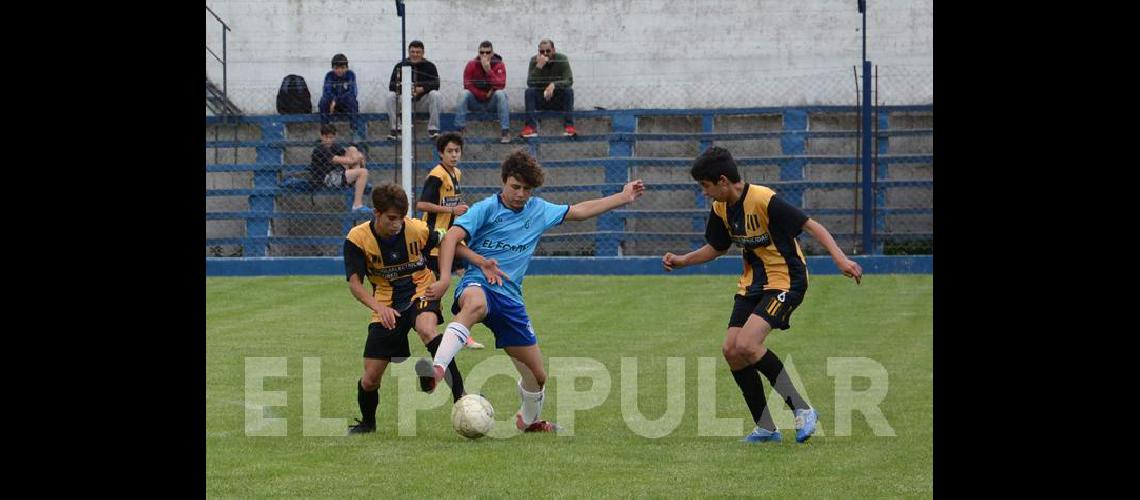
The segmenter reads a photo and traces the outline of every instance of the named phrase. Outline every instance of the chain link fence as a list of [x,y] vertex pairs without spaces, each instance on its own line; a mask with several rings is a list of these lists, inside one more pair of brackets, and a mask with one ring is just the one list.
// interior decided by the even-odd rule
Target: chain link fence
[[[546,169],[546,185],[535,193],[554,203],[573,203],[610,194],[630,179],[644,179],[649,190],[638,202],[592,220],[562,224],[544,236],[535,255],[659,255],[667,251],[684,251],[701,246],[709,205],[688,173],[693,158],[710,145],[726,146],[739,161],[745,181],[771,187],[829,228],[845,251],[855,254],[933,254],[933,69],[883,66],[875,74],[874,161],[874,248],[862,248],[863,218],[859,96],[860,75],[851,67],[792,76],[730,75],[703,85],[608,85],[575,78],[576,138],[562,138],[561,118],[554,114],[542,115],[537,141],[516,137],[523,126],[523,88],[508,87],[513,143],[498,144],[498,121],[490,115],[476,115],[468,122],[461,165],[464,202],[471,204],[500,190],[499,162],[515,148],[528,148]],[[318,116],[273,118],[273,106],[278,87],[230,89],[229,98],[248,115],[231,124],[206,124],[206,256],[340,256],[343,237],[351,226],[368,219],[348,212],[352,197],[349,189],[291,189],[288,178],[304,174],[319,136]],[[400,143],[387,140],[388,125],[383,104],[388,87],[361,83],[359,99],[368,135],[354,138],[346,120],[338,116],[338,142],[358,144],[366,153],[370,185],[400,181]],[[439,159],[426,134],[426,118],[415,118],[414,195],[417,199],[425,177]],[[454,113],[462,82],[443,80],[444,114]],[[628,109],[651,110],[637,113],[631,131],[622,131],[618,116]],[[809,255],[825,253],[815,240],[807,236],[800,241]],[[320,82],[310,82],[314,106],[320,97]],[[742,113],[724,111],[728,109],[754,108]]]

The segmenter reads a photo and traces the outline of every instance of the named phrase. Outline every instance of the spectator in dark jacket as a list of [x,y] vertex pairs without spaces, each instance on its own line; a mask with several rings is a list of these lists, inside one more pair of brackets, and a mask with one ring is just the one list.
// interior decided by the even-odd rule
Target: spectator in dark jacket
[[386,107],[390,123],[390,133],[387,139],[394,140],[399,139],[401,124],[397,111],[401,92],[402,64],[410,64],[412,68],[413,89],[412,93],[413,109],[418,112],[429,111],[429,120],[428,127],[429,135],[433,138],[437,137],[440,129],[439,118],[442,104],[437,91],[440,87],[440,79],[435,65],[424,58],[424,43],[418,40],[413,40],[408,46],[408,58],[394,66],[390,80],[388,97],[386,103]]
[[574,99],[573,88],[573,75],[567,56],[555,51],[554,41],[543,39],[538,46],[538,53],[530,59],[528,70],[527,87],[525,94],[527,119],[521,135],[525,137],[537,136],[537,122],[534,112],[538,110],[547,110],[564,111],[564,136],[577,136],[572,115]]
[[358,118],[359,107],[357,99],[357,86],[355,73],[348,69],[348,58],[343,54],[336,54],[332,59],[332,70],[325,75],[322,96],[318,105],[318,111],[321,115],[321,123],[326,124],[330,122],[332,113],[348,113],[352,128],[357,134],[363,137],[363,133]]

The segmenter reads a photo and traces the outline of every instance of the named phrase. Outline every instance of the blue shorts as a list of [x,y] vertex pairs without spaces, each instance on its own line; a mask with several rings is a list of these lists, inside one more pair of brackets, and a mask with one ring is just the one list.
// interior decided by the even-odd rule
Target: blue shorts
[[486,298],[487,308],[486,315],[482,321],[493,333],[495,337],[495,347],[499,349],[514,346],[528,346],[537,344],[537,339],[526,311],[524,305],[489,290],[478,283],[469,282],[456,291],[452,311],[453,315],[459,312],[459,298],[467,287],[477,286],[482,288]]

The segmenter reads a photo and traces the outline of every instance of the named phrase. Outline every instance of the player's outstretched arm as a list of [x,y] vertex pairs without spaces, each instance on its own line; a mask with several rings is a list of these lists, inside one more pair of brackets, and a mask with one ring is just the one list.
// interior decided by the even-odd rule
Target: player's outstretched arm
[[857,263],[848,258],[836,243],[829,231],[821,224],[810,218],[804,225],[803,229],[810,234],[826,248],[838,268],[845,276],[853,278],[857,284],[861,284],[861,279],[863,272],[861,266]]
[[634,201],[644,193],[645,186],[641,180],[635,180],[625,185],[622,192],[609,196],[579,203],[572,205],[566,215],[565,220],[578,221],[585,220]]
[[684,255],[678,255],[668,252],[664,255],[662,261],[665,271],[670,272],[676,269],[694,265],[698,265],[713,260],[727,252],[727,248],[723,251],[716,249],[708,244],[706,244],[700,248]]

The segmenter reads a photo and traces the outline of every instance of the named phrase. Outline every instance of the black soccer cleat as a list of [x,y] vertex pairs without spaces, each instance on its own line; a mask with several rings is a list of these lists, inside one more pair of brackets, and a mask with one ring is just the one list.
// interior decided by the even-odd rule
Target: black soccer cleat
[[359,419],[353,419],[358,423],[355,425],[349,426],[348,435],[368,433],[372,433],[375,432],[375,426],[367,424],[363,422]]
[[425,358],[420,358],[415,365],[415,370],[419,378],[420,388],[421,392],[431,393],[435,388],[437,384],[435,376],[435,370],[432,361]]

